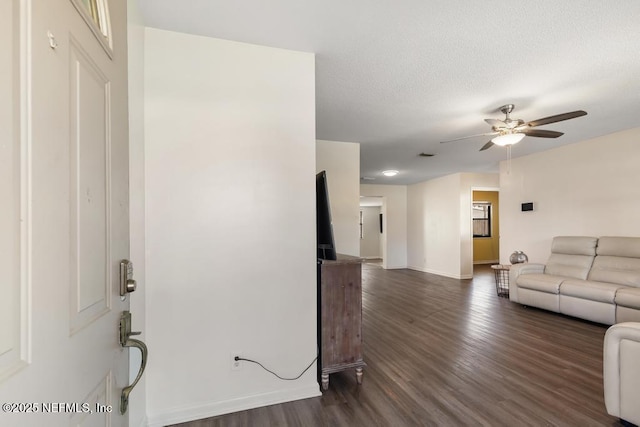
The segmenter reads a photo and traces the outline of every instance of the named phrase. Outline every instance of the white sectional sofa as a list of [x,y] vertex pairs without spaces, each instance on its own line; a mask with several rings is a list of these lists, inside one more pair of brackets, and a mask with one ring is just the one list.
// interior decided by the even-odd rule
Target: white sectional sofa
[[640,323],[634,322],[624,322],[611,326],[606,332],[604,341],[603,364],[604,395],[606,408],[608,413],[634,425],[640,425],[640,390],[638,386],[640,382]]
[[608,237],[560,236],[553,239],[550,256],[546,264],[517,264],[511,267],[509,281],[509,296],[512,301],[525,305],[536,307],[609,325],[631,321],[640,322],[640,237]]

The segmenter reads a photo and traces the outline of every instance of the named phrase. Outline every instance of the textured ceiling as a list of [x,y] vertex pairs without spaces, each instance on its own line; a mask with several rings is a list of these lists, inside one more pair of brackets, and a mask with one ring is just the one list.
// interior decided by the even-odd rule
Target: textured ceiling
[[[439,141],[491,131],[484,118],[505,119],[498,107],[511,102],[517,106],[511,117],[531,120],[582,108],[589,115],[539,128],[566,132],[558,140],[527,137],[513,148],[513,158],[640,125],[640,0],[601,1],[555,0],[522,1],[400,0],[390,1],[344,0],[139,0],[146,26],[262,45],[316,53],[316,85],[317,139],[361,143],[361,175],[371,179],[362,182],[377,184],[409,184],[452,173],[498,171],[498,162],[506,158],[505,149],[497,146],[479,153],[489,137],[479,137],[443,144]],[[396,177],[383,177],[380,171],[393,168],[401,171]],[[421,151],[436,155],[429,158],[417,157]]]

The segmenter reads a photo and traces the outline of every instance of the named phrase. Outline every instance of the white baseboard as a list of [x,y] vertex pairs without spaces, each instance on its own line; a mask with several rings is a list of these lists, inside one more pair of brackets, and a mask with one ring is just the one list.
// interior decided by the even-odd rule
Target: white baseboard
[[159,427],[207,418],[240,411],[292,401],[321,396],[319,384],[315,383],[310,385],[298,388],[283,390],[245,397],[224,401],[206,402],[193,405],[186,405],[159,412],[148,416],[148,427]]
[[480,260],[478,261],[474,261],[473,263],[474,265],[483,264],[499,264],[499,260]]
[[408,266],[407,268],[414,270],[437,275],[451,278],[456,279],[472,279],[473,275],[472,274],[466,275],[453,274],[446,272],[414,266]]
[[404,269],[409,268],[405,265],[399,265],[395,266],[387,266],[385,269],[389,270],[394,269]]

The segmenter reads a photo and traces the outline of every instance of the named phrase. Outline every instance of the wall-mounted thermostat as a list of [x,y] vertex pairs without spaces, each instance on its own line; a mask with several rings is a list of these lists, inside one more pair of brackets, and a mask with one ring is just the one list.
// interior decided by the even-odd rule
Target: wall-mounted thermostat
[[534,210],[534,206],[533,202],[527,202],[521,204],[521,211],[532,211]]

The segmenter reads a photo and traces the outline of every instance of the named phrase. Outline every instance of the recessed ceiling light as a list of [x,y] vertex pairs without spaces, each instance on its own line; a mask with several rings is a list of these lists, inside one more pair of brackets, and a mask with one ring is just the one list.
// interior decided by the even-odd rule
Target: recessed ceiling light
[[396,170],[386,170],[382,172],[382,174],[388,177],[391,177],[396,175],[400,172]]

